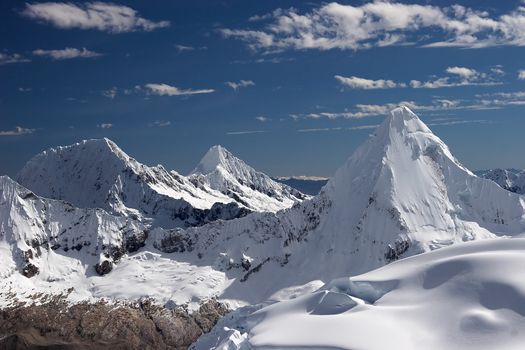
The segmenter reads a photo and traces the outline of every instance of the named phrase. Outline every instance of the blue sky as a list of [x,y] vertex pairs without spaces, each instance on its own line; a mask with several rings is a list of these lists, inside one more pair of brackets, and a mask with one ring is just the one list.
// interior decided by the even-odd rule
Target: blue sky
[[407,104],[449,145],[456,156],[471,169],[502,167],[525,168],[525,121],[523,117],[525,101],[525,71],[525,10],[523,1],[466,1],[384,2],[208,1],[42,2],[2,1],[0,5],[2,28],[0,46],[0,173],[14,175],[30,157],[48,147],[69,144],[88,138],[109,137],[139,161],[151,165],[159,163],[184,174],[191,170],[211,145],[222,144],[251,165],[272,175],[309,175],[330,176],[383,119],[387,110],[401,103]]

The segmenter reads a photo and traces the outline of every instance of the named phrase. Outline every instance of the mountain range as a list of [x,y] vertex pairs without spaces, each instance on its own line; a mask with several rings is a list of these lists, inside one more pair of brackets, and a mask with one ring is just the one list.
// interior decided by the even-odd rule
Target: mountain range
[[[45,151],[31,159],[14,180],[0,176],[0,247],[2,251],[0,291],[0,305],[7,307],[15,303],[33,301],[49,295],[62,295],[69,303],[96,302],[103,298],[112,302],[150,299],[167,308],[184,306],[189,311],[198,310],[206,301],[216,298],[228,308],[256,312],[252,307],[294,298],[312,304],[331,281],[368,272],[408,257],[441,249],[450,252],[450,246],[472,244],[464,242],[521,236],[525,231],[525,197],[507,190],[491,179],[476,176],[456,159],[445,144],[406,106],[392,110],[375,132],[339,169],[316,196],[311,197],[258,172],[220,146],[213,146],[189,175],[183,176],[160,166],[150,167],[135,161],[108,139],[86,141]],[[355,302],[354,297],[370,302],[352,291],[350,299],[335,295],[326,307]],[[216,334],[216,339],[242,336],[233,332]],[[402,275],[398,280],[413,278]]]

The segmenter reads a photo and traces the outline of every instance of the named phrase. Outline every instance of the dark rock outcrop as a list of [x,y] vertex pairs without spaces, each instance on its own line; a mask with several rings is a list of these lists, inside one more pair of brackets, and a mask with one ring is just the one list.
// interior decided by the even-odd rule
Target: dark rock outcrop
[[146,299],[134,304],[108,304],[104,302],[69,305],[61,299],[56,298],[41,305],[28,305],[24,303],[0,310],[0,349],[109,349],[113,350],[124,349],[186,349],[200,336],[209,331],[228,310],[221,304],[214,300],[207,301],[194,314],[181,307],[169,310]]

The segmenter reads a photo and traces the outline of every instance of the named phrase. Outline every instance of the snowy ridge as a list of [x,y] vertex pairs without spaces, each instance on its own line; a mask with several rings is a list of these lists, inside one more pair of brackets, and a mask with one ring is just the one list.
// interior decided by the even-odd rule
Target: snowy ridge
[[143,217],[153,219],[156,226],[173,227],[200,225],[218,218],[229,219],[245,215],[247,211],[240,207],[229,198],[200,183],[194,183],[173,171],[168,172],[162,166],[148,167],[131,158],[108,138],[96,140],[86,140],[71,146],[52,148],[39,154],[29,161],[17,176],[17,181],[39,195],[49,198],[65,200],[78,207],[87,208],[103,208],[111,213]]
[[235,156],[222,146],[217,145],[210,148],[197,166],[190,175],[190,178],[197,179],[205,183],[210,187],[233,199],[247,208],[254,211],[265,212],[275,212],[282,209],[288,208],[308,197],[300,192],[284,184],[275,181],[263,173],[257,171]]
[[358,276],[341,278],[328,283],[314,292],[286,301],[249,306],[224,317],[209,334],[203,336],[189,349],[196,350],[212,349],[223,350],[260,349],[369,349],[373,350],[398,349],[521,349],[525,340],[525,262],[522,257],[525,253],[525,238],[516,238],[511,241],[502,239],[465,243],[409,258]]
[[490,169],[492,170],[479,171],[475,173],[479,176],[491,180],[495,182],[501,187],[509,191],[520,194],[525,194],[525,170],[505,169]]

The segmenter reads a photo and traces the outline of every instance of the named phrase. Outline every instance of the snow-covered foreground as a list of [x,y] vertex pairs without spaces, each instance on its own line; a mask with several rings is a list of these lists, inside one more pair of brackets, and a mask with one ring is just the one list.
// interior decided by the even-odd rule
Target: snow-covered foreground
[[210,333],[202,337],[193,346],[194,350],[228,349],[406,349],[522,349],[525,341],[525,238],[510,239],[495,239],[464,243],[408,258],[358,276],[337,279],[325,285],[317,291],[297,298],[268,305],[258,305],[240,309],[222,319]]

